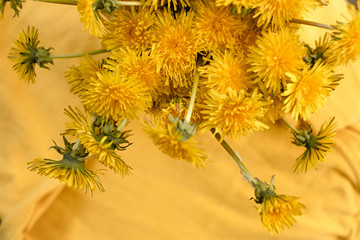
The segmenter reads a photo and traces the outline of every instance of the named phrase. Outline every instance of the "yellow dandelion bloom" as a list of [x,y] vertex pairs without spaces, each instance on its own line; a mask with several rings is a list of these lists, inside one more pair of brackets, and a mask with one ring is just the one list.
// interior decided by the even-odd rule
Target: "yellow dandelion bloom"
[[198,69],[201,75],[207,78],[207,79],[204,83],[208,88],[213,89],[221,93],[226,93],[228,88],[239,91],[243,90],[247,91],[252,84],[249,74],[247,73],[248,65],[242,56],[236,56],[228,51],[223,52],[225,53],[219,52],[212,54],[212,60],[210,60],[210,64]]
[[154,23],[154,13],[147,8],[143,8],[137,12],[133,7],[129,9],[123,8],[113,12],[114,19],[108,24],[107,23],[108,33],[104,37],[102,43],[106,49],[110,50],[114,49],[123,48],[129,48],[139,50],[146,50],[150,48],[153,42],[153,34],[152,27]]
[[233,34],[239,26],[237,19],[233,15],[228,7],[216,7],[214,2],[209,2],[208,4],[200,3],[197,4],[196,9],[195,26],[195,30],[198,36],[198,38],[203,39],[203,43],[207,50],[214,50],[223,47],[229,43]]
[[117,51],[113,51],[113,55],[111,57],[112,60],[107,61],[108,66],[105,66],[111,70],[119,69],[124,76],[129,78],[133,78],[138,81],[144,83],[149,89],[153,96],[158,89],[160,85],[161,80],[161,76],[157,71],[157,64],[149,54],[149,53],[144,51],[140,53],[137,51],[129,49],[120,49]]
[[316,135],[312,133],[311,127],[309,125],[310,131],[303,129],[302,133],[293,133],[294,137],[294,144],[300,146],[306,147],[306,151],[297,158],[295,166],[295,172],[305,172],[311,168],[317,168],[318,161],[323,161],[325,156],[327,152],[331,151],[334,142],[334,138],[336,135],[336,125],[334,117],[323,123],[319,131]]
[[296,197],[284,195],[277,195],[275,191],[275,187],[273,183],[274,178],[272,177],[270,186],[258,179],[254,184],[255,190],[255,202],[261,205],[257,209],[262,221],[264,228],[272,234],[275,233],[279,233],[284,230],[284,226],[290,228],[296,221],[294,216],[298,216],[302,215],[302,210],[306,207],[297,201],[298,198]]
[[288,22],[292,19],[297,19],[302,18],[303,14],[309,11],[319,5],[321,5],[315,0],[301,0],[303,1],[295,0],[269,0],[265,1],[261,0],[254,0],[253,7],[255,9],[255,13],[254,17],[258,18],[258,25],[260,26],[264,25],[265,27],[270,24],[276,27],[282,27]]
[[[355,61],[360,55],[360,11],[352,4],[348,4],[348,10],[350,14],[351,19],[344,23],[339,22],[333,26],[335,30],[333,34],[334,41],[331,51],[331,55],[336,57],[339,64],[346,64],[350,61]],[[360,6],[360,0],[357,1],[357,6]]]
[[273,32],[263,33],[262,37],[257,40],[255,46],[251,47],[248,57],[249,63],[252,67],[248,70],[254,72],[257,76],[257,81],[263,80],[270,93],[279,94],[286,83],[286,78],[285,74],[288,72],[296,72],[304,67],[303,57],[306,55],[306,50],[303,44],[300,43],[299,38],[295,33],[287,29],[283,29],[277,32]]
[[254,91],[251,96],[246,96],[245,91],[241,90],[239,93],[234,90],[229,89],[227,94],[223,94],[219,93],[214,90],[210,91],[203,107],[204,121],[200,126],[206,129],[215,128],[215,132],[219,133],[223,138],[228,135],[232,136],[234,138],[242,135],[246,135],[254,131],[260,130],[269,128],[268,126],[259,120],[264,117],[265,110],[264,106],[268,105],[271,102],[261,101],[262,95]]
[[71,144],[63,137],[65,148],[59,147],[55,142],[55,146],[50,147],[55,149],[59,154],[63,155],[62,160],[58,161],[47,159],[39,158],[32,161],[28,163],[29,167],[28,168],[32,171],[38,171],[39,175],[44,175],[50,178],[54,178],[58,179],[62,182],[66,182],[68,186],[76,189],[80,189],[84,188],[86,193],[90,189],[91,195],[96,188],[100,191],[104,191],[104,190],[96,173],[90,170],[85,167],[85,159],[88,155],[88,154],[83,147],[79,142]]
[[68,82],[71,86],[71,87],[70,91],[75,94],[79,94],[84,91],[84,86],[87,86],[91,78],[97,78],[97,74],[101,69],[101,61],[94,60],[92,57],[87,54],[83,57],[83,61],[79,63],[81,64],[78,66],[72,66],[65,74],[65,76]]
[[180,5],[180,9],[185,7],[190,6],[190,4],[189,0],[159,0],[146,0],[144,5],[146,6],[150,6],[152,10],[153,9],[157,10],[158,6],[167,6],[169,10],[171,8],[172,8],[176,11],[178,8],[178,2]]
[[32,171],[38,171],[39,175],[44,175],[50,178],[54,178],[58,179],[62,182],[65,182],[68,186],[76,189],[80,189],[84,188],[86,193],[89,189],[91,193],[97,189],[100,191],[104,191],[104,190],[97,175],[92,171],[86,168],[84,162],[72,159],[69,156],[60,161],[55,161],[55,160],[39,158],[32,161],[28,163],[30,165],[29,168]]
[[78,0],[77,3],[77,9],[80,16],[80,22],[84,22],[86,30],[87,30],[91,33],[89,34],[99,37],[101,37],[105,34],[109,32],[108,31],[104,25],[107,21],[107,19],[104,14],[103,14],[99,12],[101,10],[94,9],[94,4],[97,0]]
[[216,0],[216,5],[219,6],[225,6],[232,5],[236,6],[238,12],[240,12],[242,7],[248,8],[252,8],[254,3],[254,0]]
[[34,27],[28,26],[26,33],[24,30],[19,34],[17,39],[14,41],[15,47],[11,48],[8,58],[14,63],[13,68],[18,74],[19,78],[27,83],[35,83],[35,79],[36,75],[35,70],[35,65],[38,64],[40,68],[50,69],[44,65],[49,63],[53,64],[52,57],[51,59],[50,52],[51,48],[47,49],[43,47],[38,47],[39,42],[38,37],[38,30]]
[[253,14],[250,13],[243,17],[237,17],[238,24],[237,25],[236,31],[234,33],[231,37],[230,42],[227,46],[231,51],[235,53],[235,55],[244,55],[246,56],[251,46],[254,45],[257,39],[260,35],[262,31],[262,28],[257,26],[256,19],[253,18]]
[[306,68],[298,74],[287,74],[291,78],[291,82],[287,84],[285,92],[283,94],[286,98],[284,102],[285,105],[284,110],[285,113],[291,113],[291,117],[297,121],[300,118],[306,121],[310,118],[310,113],[316,113],[324,104],[331,91],[340,79],[340,76],[334,75],[333,74],[330,67],[321,63],[321,59],[310,69]]
[[[98,161],[111,169],[116,173],[120,173],[121,175],[125,175],[130,174],[131,167],[126,164],[114,150],[118,148],[119,144],[124,144],[128,145],[128,141],[126,139],[127,135],[121,134],[121,132],[116,133],[115,136],[111,136],[108,134],[104,134],[100,127],[95,125],[95,118],[91,117],[89,113],[82,114],[77,108],[75,112],[70,106],[69,110],[65,109],[65,114],[69,117],[71,121],[66,124],[67,127],[66,134],[75,136],[79,138],[81,143],[89,153],[90,156],[98,159]],[[119,148],[122,150],[128,146]],[[115,140],[120,139],[122,140]]]
[[80,94],[80,97],[87,110],[97,115],[102,116],[107,119],[111,118],[116,121],[121,118],[128,118],[130,119],[137,118],[137,114],[146,110],[151,106],[151,97],[148,88],[142,83],[133,79],[126,78],[118,71],[112,72],[104,70],[98,73],[97,72],[98,78],[92,78],[90,79],[85,91]]
[[183,133],[175,128],[176,124],[169,124],[163,125],[160,121],[156,121],[153,123],[144,123],[143,128],[144,132],[150,137],[155,145],[165,154],[177,160],[182,160],[191,163],[197,167],[204,167],[204,163],[208,158],[204,153],[202,149],[198,148],[199,143],[192,137],[185,140],[183,138]]
[[297,201],[298,198],[296,197],[284,195],[277,195],[271,196],[272,195],[264,197],[263,201],[258,209],[258,213],[260,214],[262,222],[266,230],[273,234],[274,233],[279,233],[284,230],[284,226],[290,228],[296,221],[294,216],[302,215],[302,209],[306,207]]
[[156,20],[156,26],[155,30],[156,38],[156,42],[153,46],[152,56],[157,63],[157,70],[162,73],[166,79],[166,85],[171,85],[175,88],[180,87],[189,87],[189,79],[192,79],[192,75],[196,64],[196,57],[198,50],[198,43],[199,41],[196,35],[195,31],[192,27],[193,24],[194,12],[182,12],[176,16],[176,20],[170,11],[166,11],[162,13],[160,11]]

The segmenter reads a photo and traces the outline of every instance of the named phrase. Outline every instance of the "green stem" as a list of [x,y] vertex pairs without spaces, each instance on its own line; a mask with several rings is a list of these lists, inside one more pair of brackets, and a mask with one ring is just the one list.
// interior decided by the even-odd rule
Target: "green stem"
[[256,180],[255,179],[248,170],[242,162],[238,154],[230,147],[228,143],[224,140],[221,141],[221,137],[219,133],[216,133],[215,135],[215,128],[211,128],[210,130],[214,135],[217,140],[222,146],[229,154],[235,161],[239,167],[242,174],[248,181],[253,186],[257,185],[256,184]]
[[80,53],[74,54],[58,55],[51,55],[50,57],[54,59],[55,58],[75,58],[85,56],[86,54],[90,55],[94,55],[104,53],[109,51],[105,49],[99,49],[97,50],[91,51]]
[[195,103],[196,94],[199,80],[199,73],[196,69],[194,79],[192,90],[190,101],[186,116],[185,120],[186,122],[190,122],[191,117]]
[[281,121],[287,126],[294,132],[299,135],[300,133],[298,130],[287,121],[283,118],[281,118]]
[[53,3],[59,4],[72,5],[77,5],[77,0],[33,0],[36,1],[42,2]]
[[136,1],[118,1],[116,4],[119,6],[140,6],[144,5],[144,2]]
[[324,24],[311,21],[300,19],[294,19],[290,20],[290,23],[293,23],[306,25],[313,26],[326,29],[329,30],[334,30],[334,28],[328,25]]

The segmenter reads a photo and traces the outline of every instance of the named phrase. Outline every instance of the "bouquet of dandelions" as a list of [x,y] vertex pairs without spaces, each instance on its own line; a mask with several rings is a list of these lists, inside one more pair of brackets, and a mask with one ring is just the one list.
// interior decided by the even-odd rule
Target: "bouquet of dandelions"
[[[52,48],[39,47],[38,32],[35,27],[29,27],[18,35],[14,47],[10,50],[9,59],[14,62],[13,68],[26,83],[35,83],[35,65],[46,68],[57,58],[83,57],[79,65],[70,67],[65,76],[73,93],[79,96],[85,110],[69,107],[64,112],[70,118],[63,135],[64,147],[57,145],[51,146],[63,157],[59,161],[43,158],[36,159],[29,163],[29,169],[52,178],[56,178],[70,186],[79,189],[104,191],[96,172],[86,168],[86,162],[94,158],[120,175],[128,175],[132,168],[117,154],[131,145],[129,141],[130,130],[125,130],[128,121],[136,119],[144,112],[147,116],[143,122],[143,129],[161,151],[173,158],[186,161],[197,167],[204,167],[208,157],[195,139],[197,133],[209,130],[235,161],[240,168],[242,174],[255,190],[254,199],[264,227],[271,233],[278,233],[295,222],[294,216],[301,215],[305,206],[297,201],[297,197],[276,194],[273,177],[269,184],[253,177],[239,157],[224,139],[228,136],[235,138],[268,128],[268,124],[280,120],[291,129],[294,144],[304,148],[304,152],[295,161],[295,171],[304,172],[315,167],[331,149],[335,132],[334,116],[325,122],[318,131],[314,131],[306,121],[324,105],[326,99],[339,83],[343,75],[334,73],[334,67],[355,60],[360,53],[360,12],[353,6],[349,4],[351,19],[330,26],[304,20],[303,14],[319,7],[325,7],[327,2],[315,0],[162,0],[130,1],[104,0],[39,0],[45,2],[76,5],[82,22],[87,30],[101,40],[103,49],[70,55],[51,55]],[[297,34],[299,23],[328,29],[330,33],[323,36],[313,45],[301,42]],[[22,6],[22,0],[1,0],[0,11],[4,11],[5,3],[9,1],[17,16]],[[303,128],[297,129],[282,118],[288,113],[296,121],[301,121]],[[103,60],[94,60],[91,55],[104,54]]]

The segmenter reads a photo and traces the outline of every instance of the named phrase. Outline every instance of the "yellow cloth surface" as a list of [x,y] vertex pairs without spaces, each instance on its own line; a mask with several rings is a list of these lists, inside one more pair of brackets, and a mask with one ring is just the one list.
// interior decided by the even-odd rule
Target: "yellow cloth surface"
[[[358,97],[360,90],[360,61],[338,69],[346,76],[337,90],[333,92],[324,109],[312,117],[311,122],[316,129],[329,118],[335,115],[339,126],[334,149],[319,166],[318,171],[311,171],[306,174],[296,174],[292,172],[295,159],[303,150],[290,143],[290,131],[281,124],[272,125],[270,130],[256,133],[239,141],[229,141],[233,148],[238,152],[253,175],[268,182],[274,174],[277,193],[298,196],[307,207],[293,228],[285,230],[282,234],[273,236],[264,230],[252,200],[253,190],[243,179],[236,164],[209,133],[199,136],[203,146],[212,157],[205,170],[199,170],[186,163],[173,160],[162,154],[141,131],[139,122],[133,121],[129,126],[134,129],[131,139],[134,143],[128,150],[122,153],[123,159],[133,167],[133,175],[123,178],[108,171],[100,177],[106,190],[103,194],[95,191],[94,196],[65,187],[57,181],[40,176],[27,170],[26,162],[38,157],[60,159],[54,150],[47,151],[53,139],[60,144],[66,118],[62,110],[69,105],[80,105],[78,99],[70,93],[64,75],[68,66],[76,64],[78,60],[56,60],[50,71],[37,69],[37,85],[26,85],[18,80],[11,68],[12,63],[6,58],[13,41],[22,28],[32,24],[39,29],[40,45],[55,48],[54,54],[73,53],[99,48],[98,40],[88,35],[79,20],[75,7],[33,2],[26,2],[19,18],[11,19],[12,14],[7,5],[5,17],[0,22],[1,29],[0,60],[0,167],[0,240],[22,239],[37,240],[151,239],[197,239],[201,240],[236,239],[334,240],[347,239],[360,240],[360,102]],[[338,0],[332,2],[329,8],[318,11],[308,19],[331,24],[335,23],[335,19],[342,19],[340,13],[346,13],[345,3]],[[321,30],[304,26],[305,39],[317,39]],[[94,164],[94,169],[103,167]]]

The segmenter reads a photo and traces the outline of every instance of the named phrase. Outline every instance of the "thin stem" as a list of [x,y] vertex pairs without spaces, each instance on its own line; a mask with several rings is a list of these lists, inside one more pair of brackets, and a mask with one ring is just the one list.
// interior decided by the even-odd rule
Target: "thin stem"
[[33,0],[36,1],[42,2],[53,3],[59,4],[72,5],[77,5],[77,0]]
[[190,122],[191,117],[195,103],[196,94],[197,90],[197,88],[199,80],[199,73],[196,69],[194,79],[192,91],[189,105],[186,116],[185,120],[186,122]]
[[109,51],[105,49],[99,49],[97,50],[91,51],[80,53],[74,54],[58,55],[52,55],[49,57],[54,58],[75,58],[85,56],[86,54],[90,55],[94,55],[104,53]]
[[256,185],[256,181],[254,178],[242,162],[240,156],[232,149],[228,143],[224,140],[221,141],[221,137],[219,133],[216,133],[215,135],[215,130],[216,129],[212,128],[210,130],[214,135],[217,140],[222,146],[229,154],[235,161],[239,167],[242,174],[252,186],[254,186]]
[[281,118],[281,121],[287,126],[294,132],[297,134],[300,134],[300,132],[293,126],[287,121],[283,118]]
[[117,4],[119,6],[140,6],[144,5],[144,2],[136,1],[118,1]]
[[311,21],[300,19],[294,19],[290,20],[290,23],[294,23],[306,25],[313,26],[326,29],[329,30],[334,30],[334,28],[328,25],[324,24]]

